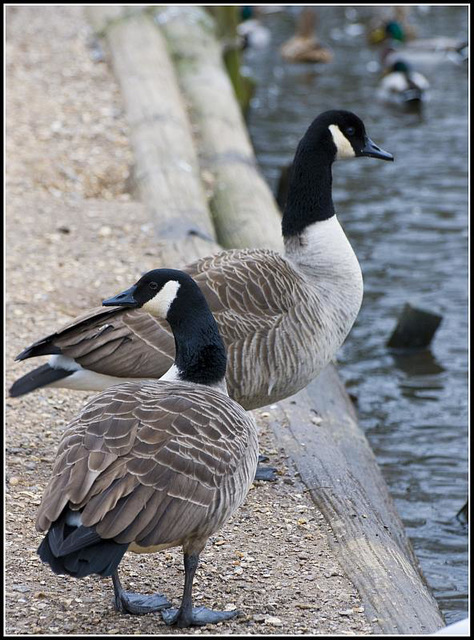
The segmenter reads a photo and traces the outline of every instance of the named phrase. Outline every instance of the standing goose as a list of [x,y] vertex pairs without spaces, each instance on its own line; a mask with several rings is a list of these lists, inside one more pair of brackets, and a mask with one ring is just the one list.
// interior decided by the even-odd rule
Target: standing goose
[[[282,221],[285,255],[265,249],[230,250],[199,260],[184,269],[199,285],[215,317],[227,351],[227,383],[230,396],[247,409],[265,406],[289,396],[303,388],[321,371],[344,341],[356,318],[361,304],[363,288],[360,266],[349,242],[337,219],[332,199],[332,165],[335,160],[367,156],[387,160],[394,158],[371,141],[360,118],[348,111],[333,110],[322,113],[315,119],[298,145],[292,169],[287,202]],[[160,378],[174,362],[174,341],[165,323],[142,310],[115,307],[110,309],[96,308],[27,348],[17,356],[18,360],[52,353],[50,361],[19,379],[10,389],[11,396],[19,396],[44,385],[89,390],[102,390],[124,379]]]
[[177,270],[160,269],[147,273],[130,289],[103,303],[108,305],[149,308],[158,316],[167,320],[173,332],[176,349],[176,361],[164,380],[128,382],[109,388],[92,399],[69,425],[62,438],[51,478],[46,488],[37,518],[36,529],[47,533],[38,550],[40,557],[56,573],[80,578],[94,573],[113,578],[116,610],[137,614],[159,611],[171,606],[163,595],[143,596],[123,591],[116,569],[126,551],[149,553],[176,546],[184,547],[185,587],[180,609],[161,613],[166,623],[181,627],[214,623],[233,617],[237,612],[218,612],[192,606],[192,584],[199,557],[209,537],[222,527],[244,500],[255,474],[258,450],[256,427],[253,417],[227,396],[225,381],[226,354],[216,323],[200,290],[189,276]]

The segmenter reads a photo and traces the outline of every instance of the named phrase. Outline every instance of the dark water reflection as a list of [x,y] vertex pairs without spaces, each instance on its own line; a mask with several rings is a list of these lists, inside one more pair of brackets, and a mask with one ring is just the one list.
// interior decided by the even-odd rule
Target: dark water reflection
[[[358,255],[364,275],[365,294],[363,307],[352,333],[338,355],[342,375],[350,392],[357,396],[360,423],[369,438],[428,581],[449,623],[465,617],[467,609],[467,529],[454,517],[467,498],[467,163],[467,67],[441,61],[419,69],[431,82],[431,100],[420,114],[408,114],[380,104],[375,99],[377,50],[368,47],[360,28],[371,8],[319,7],[319,37],[336,52],[333,63],[321,67],[283,63],[277,51],[281,43],[293,34],[295,7],[264,18],[263,23],[272,30],[272,43],[267,50],[248,50],[244,60],[259,83],[248,121],[257,156],[269,183],[275,191],[281,166],[290,161],[299,139],[315,115],[328,108],[350,108],[362,117],[373,140],[396,156],[394,164],[365,160],[337,164],[334,168],[334,197],[337,213]],[[392,354],[384,347],[406,302],[444,316],[430,350],[410,355]],[[421,37],[441,35],[467,39],[467,9],[463,7],[438,7],[413,8],[411,15]]]

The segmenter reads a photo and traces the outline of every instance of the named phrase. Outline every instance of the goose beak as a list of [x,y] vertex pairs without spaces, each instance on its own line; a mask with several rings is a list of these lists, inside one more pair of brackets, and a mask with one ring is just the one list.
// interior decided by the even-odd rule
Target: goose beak
[[121,306],[136,307],[140,306],[134,296],[137,288],[135,284],[133,286],[123,292],[118,294],[115,296],[105,300],[102,303],[103,306]]
[[363,156],[372,157],[388,161],[393,161],[394,159],[393,155],[385,151],[379,147],[368,137],[365,137],[365,144],[361,151],[356,155]]

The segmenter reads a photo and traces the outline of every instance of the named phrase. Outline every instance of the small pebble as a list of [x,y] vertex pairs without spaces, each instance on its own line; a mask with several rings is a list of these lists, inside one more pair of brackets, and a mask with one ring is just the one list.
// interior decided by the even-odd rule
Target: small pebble
[[265,618],[264,622],[267,624],[275,626],[283,626],[283,622],[277,617],[270,616]]
[[107,226],[103,226],[99,229],[98,234],[101,237],[107,237],[111,235],[112,234],[112,230],[111,227]]
[[259,614],[254,614],[252,620],[258,623],[262,623],[264,622],[266,618],[265,615]]

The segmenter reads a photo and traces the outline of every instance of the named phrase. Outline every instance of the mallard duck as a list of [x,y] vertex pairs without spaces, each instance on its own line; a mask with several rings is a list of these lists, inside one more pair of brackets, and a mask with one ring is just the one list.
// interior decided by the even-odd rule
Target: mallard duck
[[413,106],[420,107],[423,102],[426,98],[426,92],[429,87],[429,82],[422,74],[412,69],[411,65],[403,60],[397,60],[387,69],[378,86],[377,91],[377,96],[380,100],[406,106]]
[[[332,110],[320,114],[308,128],[296,151],[282,223],[285,255],[265,249],[229,250],[201,259],[185,268],[201,288],[215,317],[228,354],[227,381],[230,396],[247,409],[262,407],[292,395],[304,387],[326,366],[349,332],[358,314],[362,299],[363,285],[359,262],[337,218],[332,198],[332,167],[335,161],[369,157],[393,161],[393,156],[381,149],[371,141],[360,118],[348,111]],[[118,307],[93,309],[56,332],[34,343],[17,356],[18,360],[44,355],[51,355],[49,362],[20,378],[10,389],[10,395],[18,396],[43,386],[50,386],[99,391],[124,380],[159,378],[172,366],[174,359],[174,339],[166,323],[143,310]]]
[[236,29],[239,36],[243,37],[243,48],[251,47],[259,49],[267,47],[271,40],[271,30],[264,26],[258,18],[259,11],[258,13],[253,6],[242,6],[240,9],[241,22],[238,24]]
[[316,21],[316,14],[312,8],[307,7],[300,12],[297,26],[297,30],[296,34],[282,45],[280,49],[281,56],[286,60],[290,62],[298,62],[329,63],[333,58],[333,54],[329,49],[322,46],[314,32]]
[[468,59],[468,43],[462,39],[444,36],[436,36],[428,38],[415,38],[415,34],[408,29],[401,21],[391,20],[375,31],[379,36],[372,36],[372,44],[385,44],[386,47],[382,55],[387,65],[394,64],[398,58],[414,65],[421,65],[432,66],[446,61],[461,64]]
[[404,42],[415,39],[417,34],[416,28],[409,22],[409,17],[410,7],[406,6],[388,7],[377,7],[377,15],[370,22],[368,33],[368,38],[369,44],[375,45],[380,44],[387,40],[394,40],[400,42]]
[[[192,607],[192,584],[200,555],[209,537],[222,527],[244,500],[255,474],[258,450],[256,425],[251,415],[227,396],[225,381],[226,354],[216,323],[199,288],[188,275],[176,270],[158,269],[146,274],[128,290],[104,302],[114,307],[147,308],[170,324],[176,347],[176,358],[173,366],[161,380],[123,383],[109,388],[89,401],[64,432],[50,479],[38,511],[36,528],[46,534],[38,550],[39,557],[56,573],[79,578],[92,574],[113,578],[116,610],[137,615],[161,610],[165,623],[181,627],[214,623],[234,617],[238,612],[220,611]],[[126,552],[145,553],[154,552],[181,545],[184,555],[185,583],[181,606],[173,610],[164,595],[145,596],[126,592],[120,583],[117,568]]]

